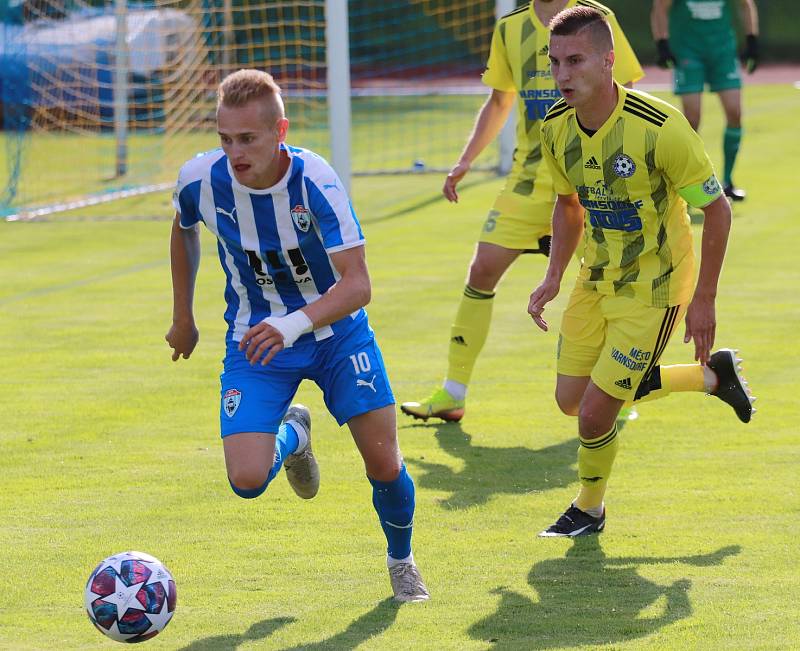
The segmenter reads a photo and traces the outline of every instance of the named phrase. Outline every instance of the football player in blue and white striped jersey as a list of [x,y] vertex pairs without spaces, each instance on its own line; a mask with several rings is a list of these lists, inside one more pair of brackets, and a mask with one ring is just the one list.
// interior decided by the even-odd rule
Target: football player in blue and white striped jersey
[[326,161],[311,151],[285,144],[288,125],[279,88],[268,73],[242,69],[223,80],[218,90],[217,123],[222,148],[192,158],[181,169],[174,197],[176,213],[170,238],[174,303],[173,322],[166,339],[173,351],[173,360],[189,357],[199,340],[191,306],[200,253],[199,221],[217,237],[219,257],[226,279],[226,353],[221,381],[221,431],[229,482],[235,494],[248,499],[261,495],[283,464],[294,492],[305,499],[315,496],[319,485],[319,470],[310,443],[311,417],[306,407],[290,404],[302,379],[311,379],[322,389],[326,406],[340,425],[347,424],[362,455],[373,490],[373,502],[388,542],[388,568],[396,600],[419,601],[429,598],[410,551],[414,506],[414,485],[403,462],[397,441],[394,399],[382,358],[363,307],[370,301],[371,290],[362,231],[340,179]]

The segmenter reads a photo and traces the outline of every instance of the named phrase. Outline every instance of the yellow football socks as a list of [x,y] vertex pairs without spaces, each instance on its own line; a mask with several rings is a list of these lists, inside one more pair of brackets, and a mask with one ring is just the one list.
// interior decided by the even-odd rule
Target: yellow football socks
[[[651,401],[665,397],[673,392],[702,392],[706,391],[703,366],[699,364],[687,364],[683,365],[660,366],[660,387],[651,386],[648,394],[636,401],[638,403]],[[625,405],[630,406],[631,402]]]
[[603,499],[613,463],[619,447],[619,439],[616,426],[614,426],[610,432],[597,438],[591,439],[580,438],[580,446],[578,452],[578,468],[580,484],[580,491],[574,502],[576,507],[585,512],[598,510],[602,507]]
[[452,328],[449,349],[447,379],[468,385],[476,361],[486,340],[491,322],[494,293],[475,289],[467,284]]

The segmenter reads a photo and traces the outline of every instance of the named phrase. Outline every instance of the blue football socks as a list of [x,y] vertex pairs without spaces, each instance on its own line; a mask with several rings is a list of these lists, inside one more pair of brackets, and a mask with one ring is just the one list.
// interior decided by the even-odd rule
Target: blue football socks
[[411,543],[413,520],[415,505],[415,489],[414,484],[403,463],[398,477],[390,482],[382,482],[368,478],[373,487],[373,504],[378,516],[388,544],[388,554],[391,559],[407,559],[411,554]]

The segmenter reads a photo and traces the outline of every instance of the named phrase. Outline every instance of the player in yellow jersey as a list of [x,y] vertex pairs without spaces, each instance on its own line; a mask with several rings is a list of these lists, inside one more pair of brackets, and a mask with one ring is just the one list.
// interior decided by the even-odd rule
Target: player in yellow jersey
[[614,33],[618,51],[613,75],[621,84],[631,84],[643,76],[641,68],[612,12],[594,0],[533,0],[528,4],[500,18],[495,27],[489,57],[483,81],[492,91],[478,114],[474,128],[458,161],[447,177],[442,191],[450,202],[458,202],[457,185],[469,171],[471,163],[496,136],[506,121],[515,102],[518,110],[517,140],[512,171],[488,215],[471,262],[465,289],[451,329],[447,372],[443,385],[424,401],[402,403],[401,411],[416,418],[434,417],[457,422],[463,416],[467,389],[475,363],[488,335],[496,286],[509,266],[523,253],[549,254],[552,206],[555,198],[550,173],[542,163],[539,141],[539,129],[545,114],[560,96],[550,72],[548,52],[550,18],[566,7],[581,6],[593,7],[605,15]]
[[[740,419],[747,423],[755,411],[734,350],[726,349],[710,354],[715,338],[715,299],[731,222],[731,211],[700,139],[679,110],[648,94],[623,88],[611,78],[615,54],[611,30],[602,13],[587,7],[576,7],[559,13],[551,23],[550,59],[554,78],[563,96],[549,111],[541,127],[541,147],[558,195],[553,214],[553,236],[549,265],[544,279],[531,295],[528,310],[538,327],[548,330],[542,315],[546,304],[558,294],[563,274],[576,249],[583,255],[579,275],[563,316],[558,346],[556,401],[564,413],[578,417],[580,443],[578,457],[580,492],[571,506],[542,536],[574,536],[600,531],[605,523],[604,493],[618,446],[616,419],[622,406],[637,399],[655,399],[676,391],[706,391],[731,405]],[[658,366],[660,354],[685,314],[685,343],[694,340],[695,365]],[[696,288],[694,254],[686,202],[704,212],[701,262]]]

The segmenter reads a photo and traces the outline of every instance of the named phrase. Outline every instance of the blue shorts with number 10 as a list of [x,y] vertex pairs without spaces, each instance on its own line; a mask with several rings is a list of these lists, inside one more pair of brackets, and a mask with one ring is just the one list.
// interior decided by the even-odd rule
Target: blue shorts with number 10
[[346,334],[333,336],[318,342],[314,341],[302,342],[280,352],[265,366],[258,364],[251,366],[236,342],[228,342],[221,382],[221,437],[243,432],[276,433],[301,381],[305,379],[312,380],[321,388],[326,406],[340,426],[359,415],[395,403],[381,353],[367,319],[358,319]]

